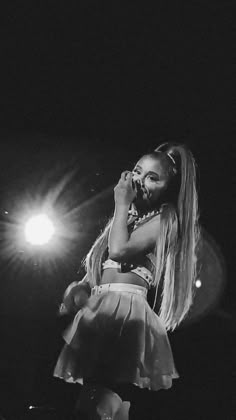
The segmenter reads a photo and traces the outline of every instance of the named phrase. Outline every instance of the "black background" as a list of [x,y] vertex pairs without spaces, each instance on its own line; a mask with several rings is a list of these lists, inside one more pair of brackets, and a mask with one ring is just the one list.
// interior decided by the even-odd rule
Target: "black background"
[[8,2],[2,11],[1,84],[0,138],[1,142],[1,225],[4,230],[25,197],[47,191],[69,173],[74,172],[60,199],[70,209],[87,200],[92,200],[78,221],[81,236],[70,244],[70,251],[65,258],[59,259],[50,273],[32,261],[17,264],[1,256],[1,303],[2,337],[0,367],[1,371],[1,410],[6,419],[31,418],[37,411],[26,412],[29,405],[52,406],[56,411],[49,410],[37,415],[67,418],[79,387],[59,382],[52,378],[52,370],[62,344],[61,333],[68,320],[58,319],[56,313],[64,289],[74,278],[83,257],[113,209],[112,187],[124,169],[130,169],[140,155],[154,148],[162,141],[174,140],[188,145],[196,158],[198,169],[198,183],[201,223],[220,247],[227,269],[227,282],[218,309],[190,327],[169,335],[181,378],[171,391],[152,395],[150,405],[155,413],[158,405],[163,419],[234,419],[231,396],[235,390],[235,364],[233,359],[235,331],[234,230],[235,199],[234,195],[235,179],[233,175],[235,164],[233,105],[234,90],[233,77],[232,2],[190,1],[186,2],[162,1],[148,4],[77,2],[22,3]]

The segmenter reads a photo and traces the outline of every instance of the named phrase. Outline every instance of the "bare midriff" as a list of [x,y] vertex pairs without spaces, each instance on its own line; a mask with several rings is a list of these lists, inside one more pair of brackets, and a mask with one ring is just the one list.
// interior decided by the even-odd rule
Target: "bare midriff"
[[102,276],[101,283],[99,284],[116,283],[120,283],[133,284],[147,288],[147,283],[141,277],[134,273],[133,272],[121,273],[115,268],[108,268],[103,271]]

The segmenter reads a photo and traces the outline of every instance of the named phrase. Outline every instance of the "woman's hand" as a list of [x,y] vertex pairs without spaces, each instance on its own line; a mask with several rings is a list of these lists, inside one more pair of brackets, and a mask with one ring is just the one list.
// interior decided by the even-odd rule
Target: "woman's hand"
[[132,172],[126,171],[124,171],[121,175],[121,177],[118,183],[114,189],[114,195],[115,203],[118,205],[124,205],[129,206],[133,201],[136,196],[136,190],[133,186],[132,180],[133,176]]
[[89,285],[82,281],[78,282],[74,282],[69,285],[66,290],[63,297],[63,301],[59,309],[59,315],[63,315],[77,312],[80,309],[86,304],[89,297],[89,290],[88,292]]

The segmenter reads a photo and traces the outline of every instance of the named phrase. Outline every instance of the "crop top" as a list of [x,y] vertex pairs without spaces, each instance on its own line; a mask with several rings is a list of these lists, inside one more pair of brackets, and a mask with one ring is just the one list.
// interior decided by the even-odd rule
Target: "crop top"
[[[108,268],[114,268],[119,270],[117,271],[123,273],[126,272],[132,272],[136,274],[144,280],[145,280],[149,289],[153,284],[153,274],[151,270],[145,266],[155,267],[155,264],[153,260],[153,255],[154,254],[150,253],[144,257],[142,262],[138,264],[127,263],[123,263],[117,262],[111,259],[105,260],[102,265],[102,269],[104,270]],[[130,219],[129,223],[129,230],[135,230],[138,226],[143,224],[146,221],[154,217],[158,214],[160,214],[160,211],[154,211],[150,212],[146,215],[141,218],[136,219],[137,215],[137,211],[133,209],[129,210],[129,215],[135,217]]]
[[117,262],[111,259],[107,259],[102,265],[103,270],[107,269],[108,268],[113,268],[118,269],[119,272],[132,272],[136,274],[143,279],[147,284],[149,289],[151,287],[153,279],[153,275],[152,275],[151,271],[142,265],[131,264],[127,263],[123,263]]

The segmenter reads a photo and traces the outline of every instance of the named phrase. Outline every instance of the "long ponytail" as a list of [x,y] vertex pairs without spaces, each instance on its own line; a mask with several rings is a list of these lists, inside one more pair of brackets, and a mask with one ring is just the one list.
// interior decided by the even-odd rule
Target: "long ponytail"
[[104,229],[95,241],[90,250],[86,256],[84,263],[86,269],[88,281],[91,287],[99,284],[101,280],[102,267],[102,263],[104,262],[107,252],[108,243],[108,239],[110,228],[112,223],[112,219],[110,219]]
[[[178,192],[176,202],[163,207],[160,226],[161,230],[156,246],[156,269],[154,282],[157,288],[162,280],[162,296],[159,316],[164,322],[167,329],[174,330],[179,323],[185,318],[192,304],[194,295],[194,285],[196,277],[196,250],[199,237],[198,214],[198,201],[196,187],[196,168],[194,159],[191,152],[183,145],[166,145],[161,146],[154,152],[161,152],[172,159],[179,175],[178,186]],[[173,165],[169,160],[170,166]],[[163,152],[164,147],[167,149]]]

